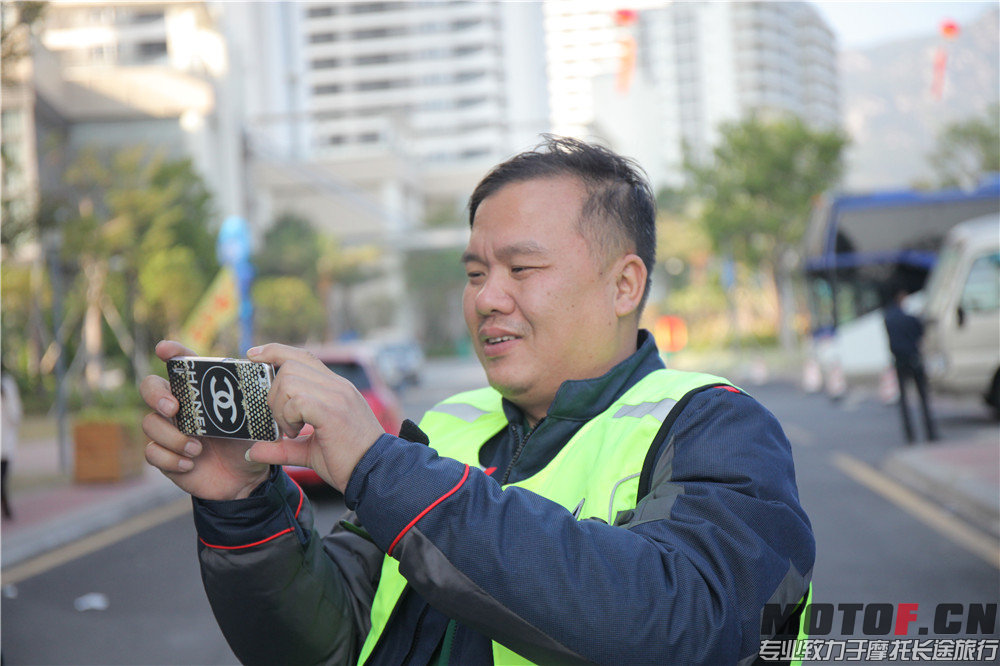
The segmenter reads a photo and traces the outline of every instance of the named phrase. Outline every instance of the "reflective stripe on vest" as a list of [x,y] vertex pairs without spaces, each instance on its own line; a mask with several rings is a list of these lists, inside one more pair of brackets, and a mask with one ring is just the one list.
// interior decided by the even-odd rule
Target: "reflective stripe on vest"
[[[672,409],[685,394],[699,387],[729,382],[716,376],[672,370],[657,370],[647,375],[603,412],[583,425],[544,468],[530,478],[508,485],[527,489],[560,504],[579,518],[598,517],[612,525],[620,512],[636,508],[639,476],[647,453],[661,425]],[[431,446],[440,454],[478,468],[480,448],[507,425],[499,393],[489,388],[458,394],[429,410],[419,425],[429,438]],[[406,586],[406,579],[399,573],[397,560],[386,556],[371,613],[371,629],[362,648],[358,663],[363,663],[370,657]],[[522,664],[531,662],[493,641],[494,664]]]

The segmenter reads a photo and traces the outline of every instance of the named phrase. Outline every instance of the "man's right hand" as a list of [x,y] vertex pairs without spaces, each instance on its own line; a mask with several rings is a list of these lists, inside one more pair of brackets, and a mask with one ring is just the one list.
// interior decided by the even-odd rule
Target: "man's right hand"
[[[246,451],[254,442],[240,440],[206,437],[197,438],[181,433],[171,420],[176,414],[179,406],[171,391],[167,380],[158,376],[147,376],[140,385],[140,392],[143,399],[154,412],[146,415],[142,422],[143,431],[151,440],[146,448],[145,456],[150,465],[157,468],[183,490],[196,497],[208,500],[227,500],[245,498],[268,477],[269,465],[249,462],[245,458]],[[177,356],[192,356],[196,354],[177,342],[161,341],[156,347],[156,354],[163,362]]]

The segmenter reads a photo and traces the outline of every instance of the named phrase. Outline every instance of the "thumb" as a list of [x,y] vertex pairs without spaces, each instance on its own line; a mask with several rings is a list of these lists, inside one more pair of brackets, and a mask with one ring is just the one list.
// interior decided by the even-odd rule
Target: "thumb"
[[248,462],[252,462],[279,465],[309,466],[308,461],[308,437],[300,437],[293,439],[284,439],[275,442],[267,441],[257,441],[245,452],[245,457]]

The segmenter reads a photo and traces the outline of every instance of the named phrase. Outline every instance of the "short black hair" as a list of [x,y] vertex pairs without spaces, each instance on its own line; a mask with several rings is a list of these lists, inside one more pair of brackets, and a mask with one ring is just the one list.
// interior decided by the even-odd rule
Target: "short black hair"
[[583,205],[580,230],[595,252],[599,248],[616,248],[626,252],[634,250],[646,266],[647,278],[639,309],[641,313],[649,294],[656,250],[655,198],[644,171],[634,160],[622,156],[602,146],[571,138],[545,134],[542,142],[532,150],[520,153],[493,168],[480,182],[472,193],[469,203],[469,222],[472,227],[477,209],[484,199],[511,183],[562,176],[574,176],[584,184],[589,196]]

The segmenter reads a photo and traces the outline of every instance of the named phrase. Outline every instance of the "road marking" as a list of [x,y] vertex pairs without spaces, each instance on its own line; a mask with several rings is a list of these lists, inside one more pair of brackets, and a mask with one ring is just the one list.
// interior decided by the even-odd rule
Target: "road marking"
[[992,566],[1000,569],[1000,544],[998,540],[974,528],[956,516],[942,509],[863,462],[847,454],[837,453],[832,455],[833,464],[852,479],[881,495],[923,522],[982,559]]
[[116,525],[56,549],[12,567],[2,572],[2,585],[14,584],[46,572],[54,568],[91,553],[180,516],[190,511],[191,503],[189,498],[183,498],[126,520]]

